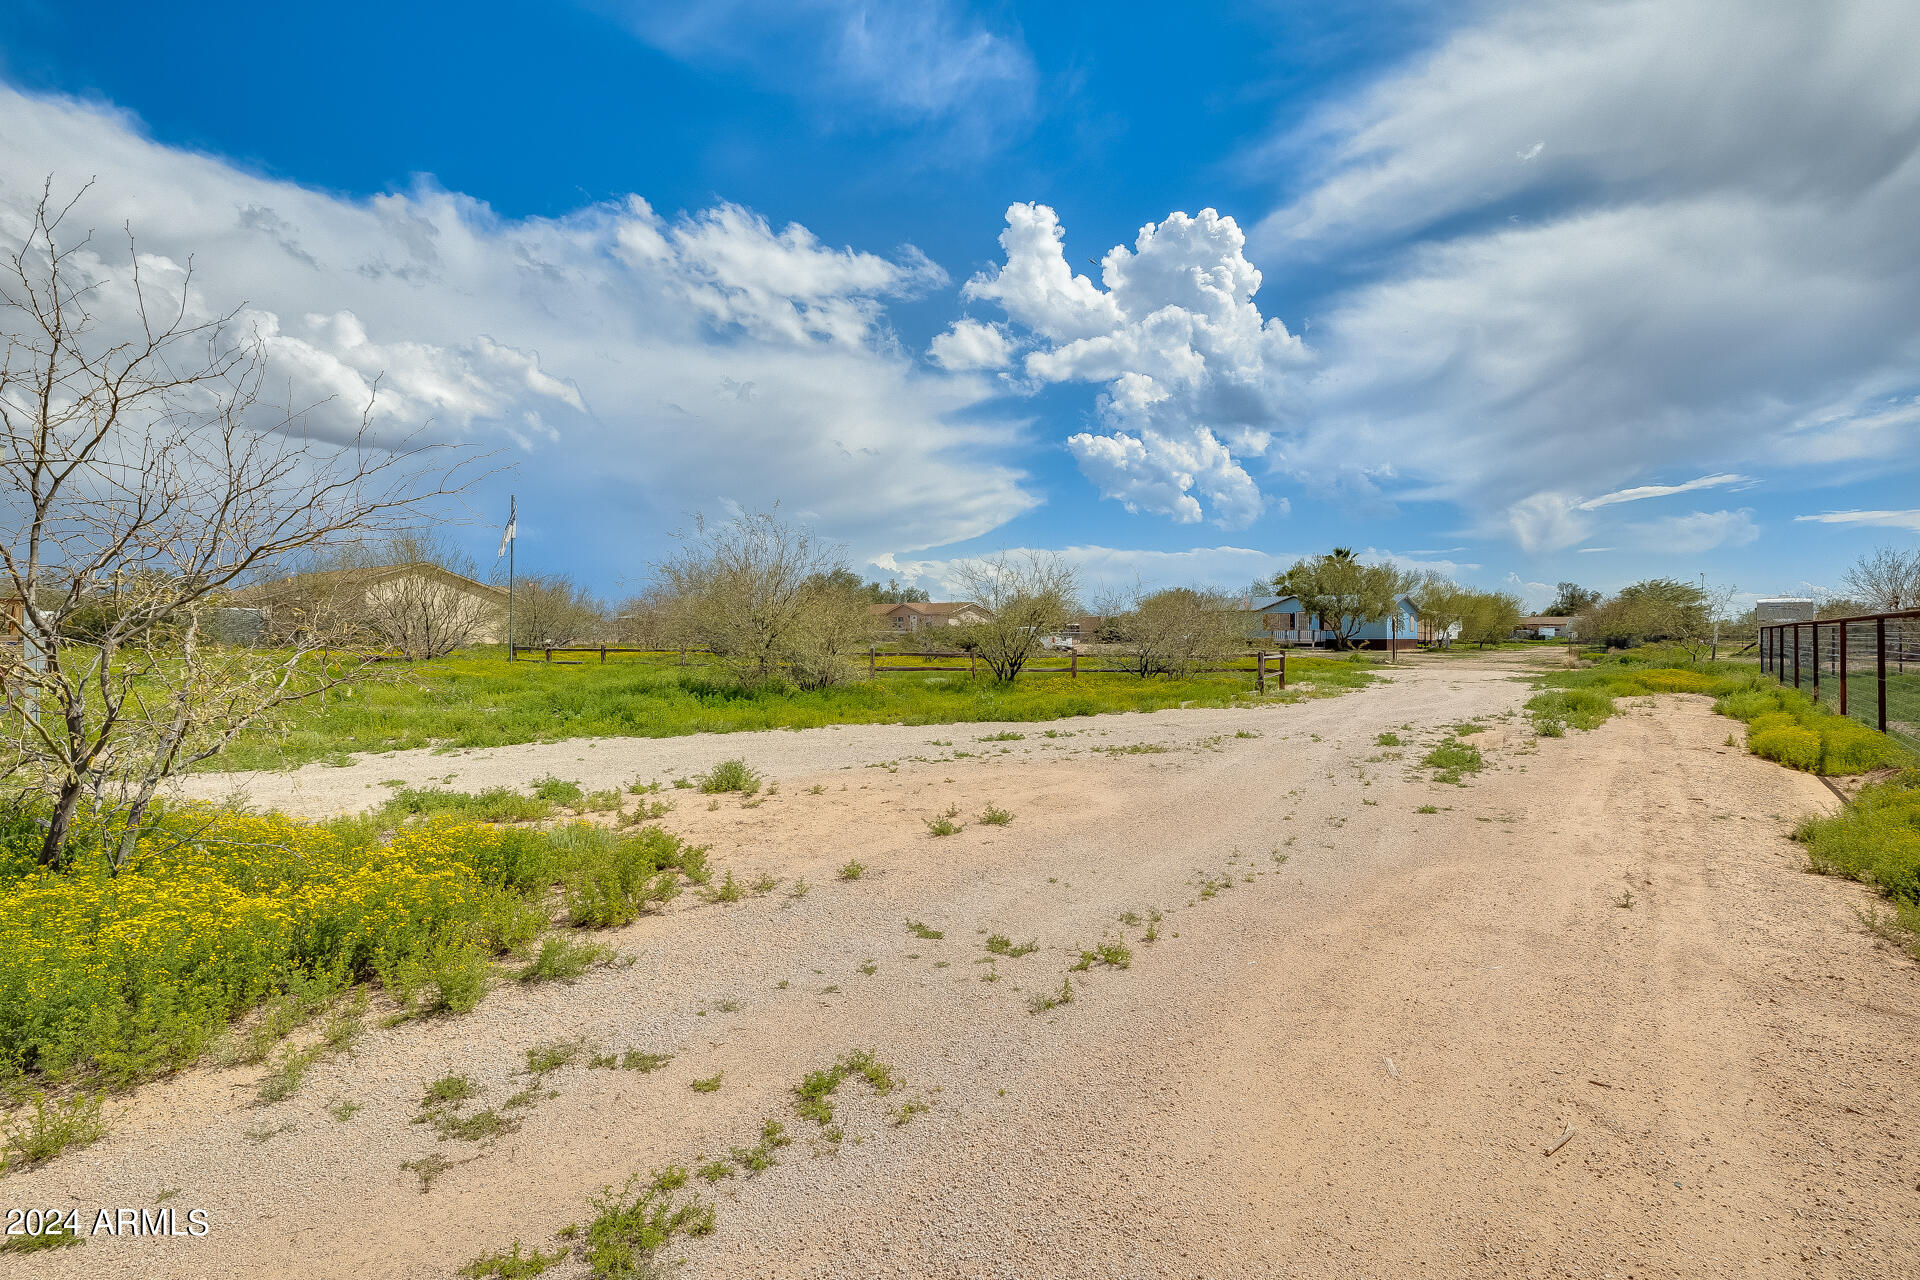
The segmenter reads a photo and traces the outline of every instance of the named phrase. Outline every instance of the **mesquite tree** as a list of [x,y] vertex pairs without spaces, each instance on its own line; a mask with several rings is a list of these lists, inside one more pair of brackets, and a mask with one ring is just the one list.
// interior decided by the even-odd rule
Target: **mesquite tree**
[[50,182],[0,262],[0,583],[21,605],[20,634],[0,650],[0,681],[6,692],[0,776],[44,829],[38,861],[59,865],[77,828],[91,829],[118,867],[131,857],[163,782],[213,755],[272,711],[354,679],[367,668],[352,652],[322,653],[338,638],[324,617],[269,648],[231,644],[230,589],[285,562],[419,518],[419,505],[455,488],[461,460],[417,439],[380,440],[371,426],[371,405],[329,443],[309,410],[271,409],[261,395],[267,372],[262,346],[232,312],[204,319],[190,297],[191,272],[160,286],[146,279],[129,230],[125,266],[111,268],[85,237],[62,232],[76,201],[55,201]]

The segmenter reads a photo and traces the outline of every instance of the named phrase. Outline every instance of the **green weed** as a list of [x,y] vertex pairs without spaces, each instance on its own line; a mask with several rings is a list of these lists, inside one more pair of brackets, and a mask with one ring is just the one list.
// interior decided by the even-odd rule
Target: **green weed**
[[744,796],[752,796],[760,790],[762,780],[761,776],[749,768],[743,759],[729,759],[718,763],[705,773],[697,776],[698,789],[705,793],[738,793]]

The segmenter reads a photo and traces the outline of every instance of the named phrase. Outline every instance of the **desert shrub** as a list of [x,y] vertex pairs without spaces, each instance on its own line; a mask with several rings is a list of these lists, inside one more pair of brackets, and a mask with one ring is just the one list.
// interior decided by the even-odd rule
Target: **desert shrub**
[[[1552,727],[1592,730],[1612,715],[1612,697],[1603,690],[1587,688],[1573,688],[1537,694],[1528,700],[1526,708],[1534,720],[1536,729],[1544,731]],[[1545,736],[1560,736],[1559,733],[1547,732]]]
[[580,804],[585,794],[581,785],[576,781],[562,779],[552,774],[533,780],[533,796],[554,805],[573,807]]
[[1743,690],[1723,695],[1715,701],[1716,713],[1745,722],[1781,709],[1775,690],[1762,688]]
[[1754,718],[1749,724],[1750,733],[1765,733],[1780,729],[1805,728],[1810,717],[1805,717],[1786,710],[1779,710],[1764,713]]
[[1846,775],[1863,773],[1899,762],[1905,754],[1892,739],[1867,726],[1841,716],[1834,716],[1820,726],[1822,749],[1820,772],[1829,775]]
[[376,818],[392,821],[411,816],[450,815],[491,823],[535,821],[553,815],[553,804],[539,797],[523,795],[507,787],[494,787],[478,793],[467,793],[435,787],[415,788],[398,789],[377,811]]
[[731,759],[720,762],[696,778],[699,790],[704,793],[738,793],[749,796],[758,792],[762,781],[760,775],[750,769],[743,759]]
[[1650,692],[1707,694],[1716,692],[1720,682],[1716,677],[1705,672],[1681,669],[1654,669],[1639,672],[1636,679]]
[[1817,772],[1821,762],[1822,742],[1819,732],[1790,724],[1751,730],[1748,736],[1748,747],[1753,754],[1804,771]]
[[1865,787],[1851,803],[1835,815],[1807,820],[1794,834],[1806,846],[1813,869],[1826,874],[1840,875],[1872,884],[1908,908],[1920,906],[1920,771],[1910,770],[1890,781]]
[[677,838],[658,828],[641,828],[624,835],[580,823],[556,854],[557,870],[566,917],[571,924],[604,927],[629,923],[648,907],[668,901],[679,892],[681,871],[693,871],[689,878],[704,880],[704,848],[690,850]]
[[127,1085],[188,1065],[208,1050],[235,1018],[261,1006],[289,1009],[288,1018],[267,1018],[267,1044],[346,984],[373,979],[423,1010],[461,1011],[483,995],[493,973],[489,955],[528,942],[547,913],[538,905],[559,886],[570,915],[593,924],[633,918],[641,903],[672,894],[674,872],[705,876],[705,852],[654,828],[617,836],[582,823],[544,832],[433,817],[382,838],[364,822],[316,823],[193,805],[168,812],[144,837],[137,855],[116,876],[103,856],[83,856],[67,871],[42,869],[10,856],[0,823],[0,1080],[17,1073]]

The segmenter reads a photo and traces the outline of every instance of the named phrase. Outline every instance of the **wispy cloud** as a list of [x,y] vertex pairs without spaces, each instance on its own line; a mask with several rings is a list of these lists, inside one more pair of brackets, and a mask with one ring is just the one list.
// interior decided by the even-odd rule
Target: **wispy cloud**
[[951,0],[907,4],[878,0],[704,0],[700,3],[666,4],[640,1],[606,4],[639,38],[686,63],[742,71],[829,114],[854,111],[868,124],[961,122],[970,130],[991,133],[1023,121],[1033,109],[1038,78],[1031,55],[1016,29],[992,27]]
[[1897,528],[1920,532],[1920,509],[1902,510],[1849,510],[1797,516],[1795,522],[1805,522]]
[[1593,510],[1616,504],[1669,496],[1711,488],[1752,483],[1751,478],[1736,474],[1729,473],[1703,476],[1693,480],[1673,485],[1643,485],[1619,490],[1579,503],[1579,510]]
[[1685,488],[1629,485],[1652,465],[1702,476],[1699,488],[1763,464],[1911,463],[1920,453],[1920,425],[1912,401],[1920,315],[1920,83],[1904,55],[1920,37],[1920,10],[1895,0],[1754,7],[1736,45],[1721,39],[1726,9],[1718,0],[1620,0],[1606,4],[1484,4],[1430,51],[1395,68],[1362,93],[1334,101],[1284,147],[1307,180],[1298,196],[1258,223],[1250,238],[1259,260],[1365,262],[1369,277],[1321,307],[1308,334],[1318,360],[1302,429],[1279,442],[1291,471],[1324,482],[1372,459],[1392,458],[1403,484],[1481,514],[1480,534],[1506,523],[1527,549],[1564,548],[1598,529],[1578,517]]

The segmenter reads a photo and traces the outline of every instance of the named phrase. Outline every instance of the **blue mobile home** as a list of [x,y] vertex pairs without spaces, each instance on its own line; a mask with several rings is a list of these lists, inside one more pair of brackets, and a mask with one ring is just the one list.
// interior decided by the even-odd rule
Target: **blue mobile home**
[[[1319,617],[1306,611],[1296,596],[1254,598],[1246,611],[1248,638],[1283,645],[1317,646],[1334,644],[1335,632],[1324,627]],[[1354,646],[1372,649],[1408,649],[1416,647],[1422,638],[1418,610],[1410,596],[1401,596],[1396,614],[1363,625],[1349,639]]]

